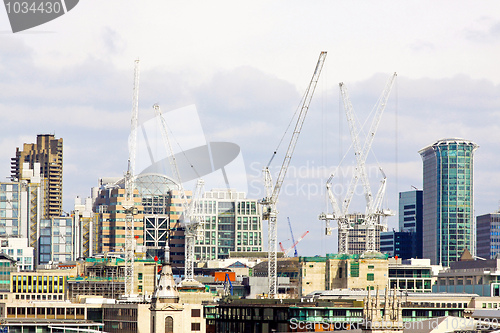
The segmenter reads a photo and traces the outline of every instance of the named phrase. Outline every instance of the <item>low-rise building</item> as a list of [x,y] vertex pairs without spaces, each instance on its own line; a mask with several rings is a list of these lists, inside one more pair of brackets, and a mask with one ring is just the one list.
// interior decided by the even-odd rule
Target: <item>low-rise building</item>
[[[77,272],[67,279],[68,299],[74,300],[79,296],[85,295],[90,296],[94,295],[103,297],[115,299],[125,294],[125,267],[123,258],[88,258],[84,261],[79,263]],[[155,278],[158,267],[157,261],[149,260],[136,260],[134,262],[134,290],[137,295],[146,297],[153,294],[155,286]]]
[[474,260],[467,250],[462,256],[460,260],[451,263],[449,268],[439,272],[437,279],[437,283],[433,288],[433,292],[448,292],[477,294],[481,296],[500,296],[500,259],[478,260]]
[[34,248],[29,246],[28,245],[28,238],[16,238],[10,237],[0,239],[0,252],[4,253],[8,255],[17,262],[17,266],[19,270],[33,270],[35,261],[34,258]]
[[[366,290],[345,290],[318,291],[306,297],[298,299],[253,299],[224,301],[214,304],[208,304],[204,307],[208,332],[291,332],[347,330],[360,333],[364,317],[364,302],[368,295]],[[409,293],[407,294],[397,294],[396,297],[402,308],[401,316],[406,328],[412,322],[447,316],[462,317],[471,312],[474,298],[479,295],[455,294],[445,295],[437,294]],[[385,290],[371,290],[371,297],[375,298],[379,292],[381,297]],[[423,330],[418,332],[431,332],[432,328],[427,331]],[[453,332],[452,328],[445,332]]]
[[37,270],[39,271],[27,272],[21,272],[11,273],[10,290],[15,300],[38,301],[63,301],[67,299],[67,280],[70,275],[75,275],[77,270]]
[[80,304],[64,302],[52,302],[50,301],[42,302],[15,301],[0,303],[0,321],[3,327],[7,327],[9,332],[52,332],[55,327],[73,330],[92,330],[101,331],[104,325],[102,322],[102,305],[98,304]]
[[4,299],[8,299],[8,294],[11,290],[11,275],[17,271],[17,265],[15,260],[4,253],[0,253],[0,300]]
[[388,273],[389,281],[389,288],[410,292],[424,292],[428,293],[432,292],[432,287],[435,283],[437,279],[437,274],[443,267],[439,265],[430,265],[430,259],[413,259],[405,260],[390,258],[389,261]]
[[375,254],[355,255],[329,254],[325,257],[300,257],[299,285],[300,295],[306,295],[317,290],[326,290],[338,288],[355,289],[364,289],[369,288],[373,289],[386,287],[388,282],[387,272],[388,270],[388,260],[387,255],[373,253]]

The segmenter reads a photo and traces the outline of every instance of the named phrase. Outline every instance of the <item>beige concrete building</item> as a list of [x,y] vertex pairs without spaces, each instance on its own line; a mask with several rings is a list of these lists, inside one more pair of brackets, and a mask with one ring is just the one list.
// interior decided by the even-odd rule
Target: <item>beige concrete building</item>
[[386,287],[388,282],[387,271],[388,273],[388,261],[386,256],[381,254],[369,256],[328,254],[326,257],[301,257],[299,260],[300,267],[299,274],[299,292],[303,296],[318,290],[343,289],[360,289],[365,290],[368,288],[373,289]]

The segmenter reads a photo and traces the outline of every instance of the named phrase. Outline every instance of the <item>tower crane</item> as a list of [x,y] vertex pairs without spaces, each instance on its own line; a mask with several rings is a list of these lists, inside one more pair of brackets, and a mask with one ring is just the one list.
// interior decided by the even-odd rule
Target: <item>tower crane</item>
[[[297,253],[296,247],[301,240],[310,232],[308,231],[306,231],[300,238],[295,241],[291,247],[286,250],[283,250],[285,258],[287,255],[288,257],[288,253],[293,249],[295,249],[295,253]],[[281,244],[280,242],[280,246],[283,248]],[[299,255],[295,255],[296,258]]]
[[268,273],[269,287],[268,298],[275,298],[277,293],[277,226],[276,224],[278,212],[276,208],[279,194],[286,174],[306,115],[324,63],[327,52],[321,52],[311,80],[304,97],[303,102],[292,137],[283,162],[274,186],[272,184],[272,179],[269,168],[269,164],[263,169],[264,183],[266,191],[266,197],[259,202],[263,205],[263,220],[268,220]]
[[156,117],[160,121],[162,128],[161,132],[165,147],[168,151],[170,164],[173,174],[178,185],[180,201],[183,208],[183,220],[185,228],[185,271],[184,280],[180,283],[195,282],[194,277],[194,262],[195,258],[194,249],[195,239],[200,239],[202,236],[202,219],[199,218],[199,214],[195,213],[197,203],[202,194],[204,182],[202,179],[198,179],[196,187],[194,191],[190,202],[189,202],[183,186],[174,152],[173,151],[168,134],[168,129],[159,105],[155,104],[153,107]]
[[134,203],[135,173],[136,143],[137,137],[138,111],[139,85],[139,59],[135,60],[133,98],[133,103],[131,121],[131,131],[128,143],[129,150],[128,169],[125,175],[125,197],[122,205],[126,213],[125,224],[125,296],[128,297],[132,296],[134,292],[134,215],[138,213]]
[[362,149],[360,145],[359,138],[360,130],[354,116],[353,108],[348,95],[346,87],[343,83],[339,84],[350,132],[357,164],[352,177],[341,210],[331,189],[331,183],[334,177],[335,173],[331,175],[326,184],[327,190],[334,214],[321,214],[319,218],[326,221],[326,233],[331,234],[330,220],[337,220],[339,232],[339,253],[348,253],[347,242],[349,229],[351,228],[348,219],[348,209],[358,182],[361,178],[366,202],[365,224],[367,225],[367,244],[366,249],[371,252],[376,251],[376,227],[382,227],[379,223],[379,217],[390,215],[390,211],[380,209],[385,192],[386,186],[386,177],[382,170],[383,178],[375,199],[373,197],[366,170],[366,158],[370,150],[391,90],[397,74],[395,72],[389,80],[377,104],[376,111]]
[[[293,232],[291,224],[289,217],[287,217],[288,223],[290,230],[292,242],[292,244],[295,244],[295,240],[293,234]],[[294,245],[293,249],[294,247],[294,257],[298,257],[298,254],[297,249]]]
[[[358,127],[357,123],[354,118],[353,109],[345,87],[341,82],[340,86],[352,141],[357,163],[355,174],[358,174],[363,186],[366,203],[365,224],[367,229],[366,242],[366,252],[376,252],[376,228],[384,228],[380,223],[380,217],[384,217],[390,215],[390,211],[382,211],[381,206],[384,195],[385,197],[386,181],[386,177],[382,170],[383,178],[375,200],[373,198],[365,164],[368,154],[371,149],[373,142],[376,133],[391,90],[397,74],[395,72],[389,79],[383,92],[379,100],[373,119],[362,150],[359,141],[359,135],[361,131]],[[351,180],[352,193],[359,178],[355,177]],[[350,193],[349,201],[353,197]]]

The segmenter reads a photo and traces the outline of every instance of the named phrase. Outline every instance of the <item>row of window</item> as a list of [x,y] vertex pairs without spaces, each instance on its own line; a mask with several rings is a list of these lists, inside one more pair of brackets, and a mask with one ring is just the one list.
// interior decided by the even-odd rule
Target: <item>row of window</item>
[[54,295],[48,294],[49,295],[43,294],[16,294],[14,299],[29,300],[36,300],[38,301],[43,300],[41,301],[50,300],[63,300],[63,295],[59,294],[58,295]]
[[80,316],[84,316],[85,312],[85,308],[62,308],[40,307],[7,307],[7,316],[10,317],[14,316],[18,318],[20,317],[29,316],[43,317],[48,316],[64,316],[69,317]]

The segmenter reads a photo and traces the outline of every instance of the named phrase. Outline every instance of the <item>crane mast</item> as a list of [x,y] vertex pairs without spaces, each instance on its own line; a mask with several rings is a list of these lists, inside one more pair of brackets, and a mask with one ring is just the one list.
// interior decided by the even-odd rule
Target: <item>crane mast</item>
[[366,161],[368,154],[371,149],[374,139],[376,133],[391,90],[397,74],[395,72],[389,79],[377,104],[376,110],[368,133],[365,139],[364,145],[362,150],[359,141],[359,137],[361,130],[354,118],[354,112],[345,87],[341,82],[340,86],[352,141],[357,163],[357,166],[354,172],[354,176],[351,180],[350,188],[347,197],[349,202],[343,202],[347,205],[343,213],[347,214],[347,209],[357,183],[358,179],[361,179],[364,191],[366,203],[365,223],[366,227],[366,252],[376,252],[376,228],[383,228],[380,222],[380,216],[388,216],[380,210],[386,187],[386,177],[381,169],[384,178],[381,183],[376,199],[374,200],[371,190],[371,186],[368,179],[366,168]]
[[133,98],[133,103],[131,121],[131,131],[128,142],[129,150],[128,170],[125,175],[125,197],[123,203],[123,207],[126,213],[125,224],[125,296],[130,298],[134,293],[134,215],[138,213],[134,203],[135,173],[136,144],[137,136],[138,114],[139,84],[139,59],[135,60]]
[[189,209],[188,217],[189,223],[185,223],[186,232],[185,233],[185,249],[186,253],[185,258],[185,273],[184,282],[194,282],[194,267],[195,255],[194,251],[195,245],[195,240],[203,238],[202,231],[202,221],[200,219],[198,214],[194,213],[194,209],[195,210],[201,195],[204,182],[201,178],[197,182],[196,188],[193,194],[190,205]]
[[[287,217],[289,227],[291,235],[292,243],[293,244],[295,244],[295,238],[294,240],[293,232],[291,224],[289,217]],[[297,249],[298,248],[294,247],[294,257],[298,257],[298,254]]]
[[293,134],[275,184],[272,189],[272,178],[269,170],[269,166],[266,166],[263,171],[264,177],[264,182],[266,189],[266,197],[260,202],[263,206],[263,220],[268,220],[268,271],[269,287],[268,298],[276,298],[277,290],[277,227],[276,223],[278,211],[276,207],[279,194],[286,174],[303,124],[323,66],[327,52],[321,52],[309,85],[306,91],[302,106],[295,126]]

